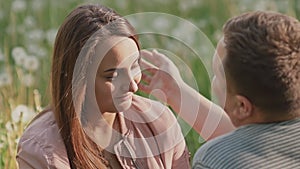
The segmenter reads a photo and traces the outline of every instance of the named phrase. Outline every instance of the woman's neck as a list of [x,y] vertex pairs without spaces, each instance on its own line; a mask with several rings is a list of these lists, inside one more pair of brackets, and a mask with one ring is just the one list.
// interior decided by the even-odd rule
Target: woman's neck
[[109,127],[113,127],[114,122],[116,121],[117,113],[105,112],[106,113],[102,113],[102,119],[104,120],[103,123],[105,121]]
[[108,148],[112,146],[117,142],[120,137],[120,126],[118,117],[118,113],[110,112],[103,112],[95,111],[98,109],[93,109],[92,106],[88,106],[87,104],[87,107],[83,113],[81,118],[85,132],[91,139],[101,147],[104,148]]

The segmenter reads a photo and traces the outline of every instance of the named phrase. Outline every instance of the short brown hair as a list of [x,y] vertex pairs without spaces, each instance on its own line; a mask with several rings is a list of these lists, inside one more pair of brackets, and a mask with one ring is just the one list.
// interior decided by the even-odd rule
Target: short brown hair
[[275,115],[283,115],[282,112],[291,113],[299,110],[300,106],[300,24],[297,19],[281,14],[273,12],[267,12],[257,11],[243,14],[228,20],[223,29],[225,47],[227,51],[224,66],[226,77],[231,80],[233,86],[237,93],[245,96],[256,106],[263,111]]

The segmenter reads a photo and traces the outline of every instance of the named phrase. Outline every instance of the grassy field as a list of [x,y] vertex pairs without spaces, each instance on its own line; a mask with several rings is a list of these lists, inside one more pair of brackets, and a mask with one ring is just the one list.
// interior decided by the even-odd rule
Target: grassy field
[[[53,44],[57,30],[65,17],[73,8],[82,3],[99,3],[112,8],[122,15],[127,17],[140,33],[140,39],[143,48],[157,48],[168,54],[179,67],[186,81],[206,97],[210,98],[210,84],[211,74],[210,65],[214,47],[221,35],[222,26],[228,18],[246,11],[255,10],[269,10],[282,12],[296,17],[300,17],[300,3],[296,0],[212,0],[208,1],[202,0],[151,0],[95,0],[91,1],[77,0],[0,0],[0,169],[8,169],[17,168],[15,160],[16,152],[16,144],[26,125],[35,114],[49,104],[49,83],[51,59]],[[181,120],[179,120],[192,156],[203,142],[200,136]]]

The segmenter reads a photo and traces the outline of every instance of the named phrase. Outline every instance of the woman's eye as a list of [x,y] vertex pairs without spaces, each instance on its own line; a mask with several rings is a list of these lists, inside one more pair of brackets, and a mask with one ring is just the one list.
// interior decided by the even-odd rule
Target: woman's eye
[[105,78],[109,79],[107,80],[112,80],[116,78],[117,76],[118,78],[118,74],[119,73],[115,72]]
[[132,65],[132,69],[139,68],[140,66],[139,62],[137,61]]

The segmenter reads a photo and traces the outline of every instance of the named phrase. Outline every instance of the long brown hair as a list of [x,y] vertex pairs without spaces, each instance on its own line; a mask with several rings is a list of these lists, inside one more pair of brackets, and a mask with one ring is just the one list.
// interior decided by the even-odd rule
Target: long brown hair
[[[51,80],[52,106],[59,129],[66,148],[71,168],[87,168],[91,169],[96,168],[106,168],[108,162],[102,157],[101,147],[97,146],[85,133],[82,127],[79,116],[75,111],[72,89],[72,81],[75,64],[80,52],[85,44],[93,35],[95,33],[110,23],[114,22],[118,23],[113,26],[113,30],[108,30],[110,34],[132,38],[137,43],[138,49],[139,47],[137,37],[133,28],[128,21],[109,8],[99,5],[82,5],[73,10],[66,18],[64,22],[61,26],[56,37],[54,48],[52,67]],[[87,65],[84,62],[83,65]],[[84,75],[87,72],[83,72]],[[90,58],[84,59],[89,60]]]

